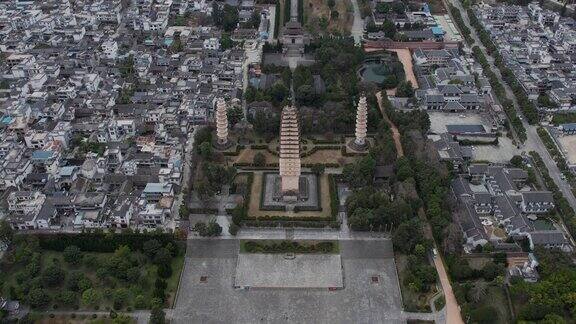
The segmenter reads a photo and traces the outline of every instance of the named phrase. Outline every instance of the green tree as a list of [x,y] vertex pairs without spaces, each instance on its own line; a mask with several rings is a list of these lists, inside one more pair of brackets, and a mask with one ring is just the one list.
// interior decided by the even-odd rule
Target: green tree
[[61,291],[56,294],[55,296],[55,300],[61,304],[68,307],[76,306],[78,302],[78,296],[74,291],[66,290],[65,291]]
[[328,7],[332,10],[335,6],[336,4],[335,0],[328,0],[327,3]]
[[36,308],[41,308],[47,306],[50,302],[50,297],[46,292],[45,290],[37,288],[35,288],[30,291],[26,297],[27,300],[31,307]]
[[226,50],[231,48],[234,47],[235,43],[230,37],[229,34],[225,33],[224,33],[220,39],[220,47],[222,50]]
[[381,14],[385,14],[389,13],[390,9],[391,9],[389,4],[388,3],[378,2],[376,6],[376,11]]
[[200,153],[201,157],[205,160],[211,160],[213,152],[212,144],[209,142],[204,142],[199,145],[200,150]]
[[150,324],[164,324],[166,323],[165,314],[161,307],[155,307],[151,309]]
[[170,52],[173,53],[179,53],[183,51],[184,47],[180,38],[181,37],[175,37],[174,41],[173,42],[170,47]]
[[498,312],[494,307],[490,306],[481,306],[475,308],[470,311],[470,315],[472,322],[482,324],[488,324],[495,323],[498,318]]
[[126,275],[127,282],[128,281],[132,283],[136,283],[140,280],[141,276],[141,269],[138,267],[133,267],[129,269],[128,268]]
[[203,179],[199,181],[198,182],[196,186],[196,191],[198,194],[201,200],[206,201],[211,198],[215,195],[215,192],[212,186],[204,179]]
[[404,81],[399,84],[396,91],[396,96],[399,97],[413,97],[414,95],[414,90],[412,85],[410,81]]
[[138,295],[135,297],[134,304],[135,308],[138,309],[144,309],[148,307],[148,303],[146,298],[142,295]]
[[349,218],[349,224],[351,229],[358,231],[367,231],[372,229],[374,215],[372,210],[365,208],[357,208]]
[[275,82],[270,90],[270,94],[271,94],[273,100],[277,103],[281,103],[287,98],[289,94],[289,90],[286,86],[282,80],[279,80]]
[[510,160],[510,164],[515,167],[518,168],[522,167],[523,163],[523,159],[522,157],[518,155],[514,155]]
[[170,252],[166,247],[159,249],[158,251],[155,255],[153,261],[156,265],[170,263],[172,259],[172,256]]
[[472,287],[469,291],[468,295],[470,300],[476,303],[479,303],[486,296],[488,289],[488,283],[484,281],[476,281]]
[[82,260],[83,256],[82,252],[81,251],[77,246],[73,245],[66,247],[63,252],[63,257],[66,262],[72,265],[79,265]]
[[128,291],[124,288],[118,288],[113,291],[112,297],[114,309],[118,310],[121,309],[128,299],[129,293],[128,295]]
[[0,242],[8,243],[12,241],[14,235],[14,231],[7,221],[5,220],[0,220]]
[[222,24],[222,28],[227,32],[232,32],[236,27],[238,23],[239,19],[238,11],[237,8],[227,4],[225,4],[223,10]]
[[397,1],[392,4],[392,10],[397,14],[402,14],[404,13],[406,9],[404,3],[401,1]]
[[168,279],[172,274],[173,273],[172,268],[170,263],[161,263],[163,264],[159,264],[157,268],[157,273],[160,278]]
[[232,128],[239,122],[244,118],[244,113],[241,106],[235,106],[228,110],[228,111],[227,115],[230,126]]
[[77,271],[73,271],[68,274],[66,280],[66,285],[65,283],[66,288],[72,291],[77,292],[81,292],[87,289],[92,287],[92,284],[89,278],[86,277],[83,272]]
[[215,219],[211,219],[207,223],[199,222],[195,224],[194,228],[195,232],[196,230],[200,236],[207,237],[211,237],[218,236],[220,235],[222,231],[222,227],[217,223]]
[[112,324],[129,324],[133,323],[133,319],[129,316],[125,314],[118,314],[117,317],[112,320]]
[[540,324],[564,324],[567,322],[566,321],[562,316],[555,314],[549,314],[545,316],[544,319],[538,322]]
[[229,234],[235,236],[238,232],[240,228],[236,223],[230,223],[229,228]]
[[142,250],[147,257],[151,258],[155,257],[154,256],[162,246],[161,245],[156,239],[152,239],[147,241],[143,244]]
[[64,279],[65,275],[64,272],[60,266],[55,264],[52,264],[47,267],[42,274],[42,279],[45,284],[49,286],[56,286],[62,283]]
[[396,162],[396,175],[398,179],[398,181],[404,181],[409,178],[413,177],[414,172],[411,167],[410,162],[407,157],[400,157]]
[[84,291],[81,298],[84,305],[90,306],[94,306],[100,303],[102,297],[100,293],[96,290],[92,288],[91,288]]
[[390,20],[386,19],[380,28],[385,34],[386,37],[393,39],[396,33],[396,27],[394,23]]
[[421,226],[417,218],[401,224],[400,224],[393,234],[392,241],[395,249],[407,254],[411,253],[416,245],[423,242],[423,237],[421,231]]

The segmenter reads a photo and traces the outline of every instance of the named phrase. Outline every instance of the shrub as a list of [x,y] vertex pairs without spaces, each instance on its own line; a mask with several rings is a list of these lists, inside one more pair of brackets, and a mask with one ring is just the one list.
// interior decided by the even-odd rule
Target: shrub
[[42,279],[46,285],[51,286],[55,286],[60,284],[63,282],[65,274],[61,267],[55,264],[52,264],[45,269],[42,275]]
[[73,245],[66,247],[63,252],[63,256],[65,261],[70,264],[73,265],[78,265],[82,261],[83,255],[81,251],[77,246]]
[[239,226],[235,223],[231,223],[229,226],[229,231],[230,235],[234,235],[233,236],[237,235],[237,234],[239,230]]
[[166,263],[158,265],[158,269],[157,272],[159,277],[164,278],[169,278],[172,274],[173,272],[170,263]]

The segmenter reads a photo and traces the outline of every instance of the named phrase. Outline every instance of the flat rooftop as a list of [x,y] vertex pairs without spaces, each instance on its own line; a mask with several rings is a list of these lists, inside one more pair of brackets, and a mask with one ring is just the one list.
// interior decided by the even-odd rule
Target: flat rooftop
[[450,125],[446,125],[446,128],[449,133],[484,133],[486,132],[484,126],[479,124],[454,124]]
[[234,287],[239,287],[262,288],[343,288],[343,278],[341,256],[333,254],[316,255],[310,254],[298,254],[291,258],[286,257],[286,254],[262,254],[242,253],[238,255]]

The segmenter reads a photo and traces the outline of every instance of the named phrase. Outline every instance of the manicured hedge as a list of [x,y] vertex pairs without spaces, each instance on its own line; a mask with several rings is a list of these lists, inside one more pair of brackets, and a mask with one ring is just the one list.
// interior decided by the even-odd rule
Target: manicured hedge
[[330,253],[336,251],[336,243],[331,241],[320,242],[316,243],[307,244],[294,241],[281,241],[277,242],[261,241],[248,241],[243,243],[245,251],[249,253]]
[[176,240],[173,234],[169,233],[159,233],[155,232],[145,233],[123,233],[115,234],[99,232],[86,232],[77,234],[60,233],[56,234],[34,234],[39,240],[40,247],[45,250],[62,251],[67,247],[73,245],[79,247],[82,251],[93,252],[112,253],[119,247],[124,245],[133,250],[141,250],[144,242],[154,239],[158,241],[163,246],[169,243],[176,244]]

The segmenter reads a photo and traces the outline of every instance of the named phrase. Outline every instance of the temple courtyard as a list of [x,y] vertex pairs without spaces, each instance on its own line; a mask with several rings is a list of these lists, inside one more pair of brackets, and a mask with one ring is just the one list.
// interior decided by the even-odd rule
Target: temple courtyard
[[[322,260],[313,260],[307,266],[306,271],[315,271],[319,279],[311,280],[312,276],[302,275],[310,280],[311,287],[320,283],[329,283],[342,277],[342,288],[333,290],[326,288],[302,287],[296,288],[254,288],[248,289],[234,288],[237,273],[246,269],[238,269],[239,259],[239,240],[205,240],[193,239],[188,241],[188,249],[178,295],[172,315],[174,323],[337,323],[406,323],[406,315],[402,310],[402,304],[391,241],[387,240],[340,241],[340,253]],[[276,277],[285,270],[272,268],[265,271],[275,272],[267,274],[256,268],[251,276],[246,273],[242,280],[254,280],[259,276]],[[267,262],[266,260],[240,259],[241,262]],[[297,281],[298,272],[287,280]],[[314,267],[329,267],[317,272]]]

